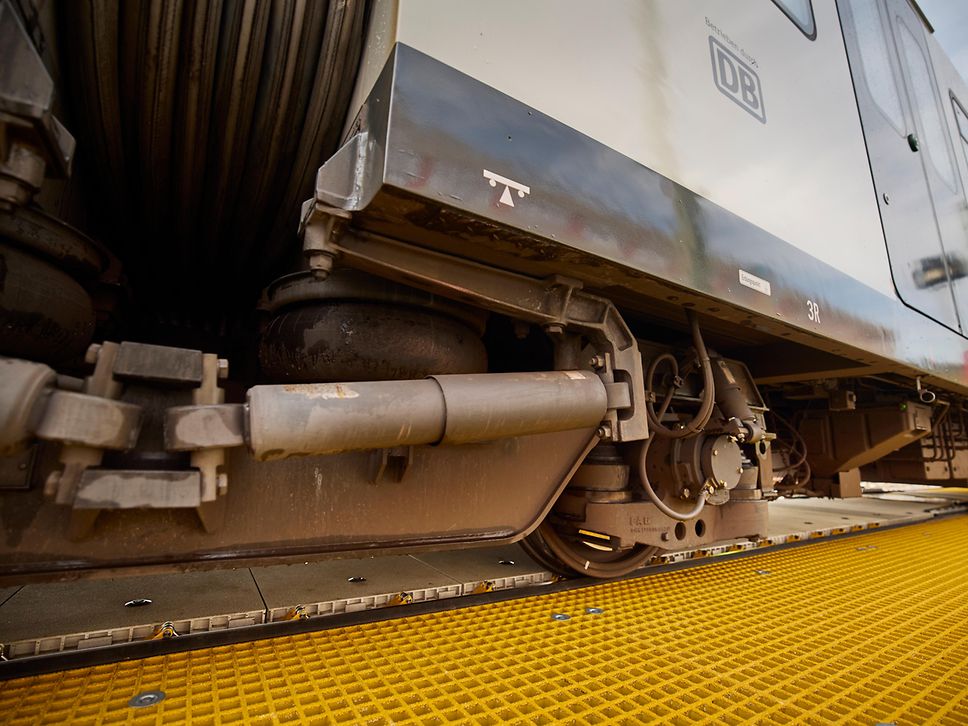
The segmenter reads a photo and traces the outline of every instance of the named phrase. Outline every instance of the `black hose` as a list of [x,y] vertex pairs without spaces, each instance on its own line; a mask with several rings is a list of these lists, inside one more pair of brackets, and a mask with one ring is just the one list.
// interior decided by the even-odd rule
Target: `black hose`
[[[668,438],[684,438],[700,434],[711,417],[715,402],[715,387],[711,361],[703,340],[696,315],[692,310],[687,310],[687,315],[690,325],[693,343],[703,375],[703,385],[700,408],[693,419],[679,428],[671,429],[660,422],[667,411],[679,384],[674,383],[668,390],[657,413],[651,400],[646,405],[646,412],[651,427],[654,434]],[[648,367],[645,381],[647,393],[652,394],[655,373],[660,363],[669,361],[674,381],[679,378],[678,362],[672,354],[665,353],[656,357]]]

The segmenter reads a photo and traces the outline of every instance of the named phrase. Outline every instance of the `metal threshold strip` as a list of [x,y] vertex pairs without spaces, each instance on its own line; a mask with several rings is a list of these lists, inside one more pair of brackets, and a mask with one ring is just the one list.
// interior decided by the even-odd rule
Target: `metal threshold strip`
[[953,517],[718,560],[701,566],[672,565],[653,575],[523,597],[221,646],[8,680],[0,685],[0,709],[9,723],[129,722],[270,722],[291,720],[374,724],[416,722],[510,723],[599,723],[628,720],[725,723],[963,723],[968,700],[968,516]]

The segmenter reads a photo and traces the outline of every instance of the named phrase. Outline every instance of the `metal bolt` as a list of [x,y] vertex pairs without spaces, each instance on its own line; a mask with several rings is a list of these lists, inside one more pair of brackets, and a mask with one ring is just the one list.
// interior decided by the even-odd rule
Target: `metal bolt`
[[585,609],[585,613],[595,615],[601,614],[605,611],[601,608],[597,607],[589,607]]
[[756,574],[761,575],[771,575],[772,573],[768,570],[755,570]]
[[603,439],[611,437],[611,428],[609,424],[605,423],[600,426],[596,429],[596,436]]
[[553,613],[550,618],[557,621],[565,621],[570,619],[571,617],[570,615],[562,613]]
[[56,495],[60,485],[61,477],[61,471],[54,471],[50,473],[45,481],[44,492],[45,497],[52,498]]
[[92,365],[96,364],[102,347],[100,344],[91,344],[88,348],[85,354],[85,363]]
[[227,359],[219,358],[217,362],[217,376],[219,380],[224,380],[228,378],[229,372],[229,362]]
[[662,532],[661,535],[661,540],[664,541],[669,541],[671,535],[667,532]]
[[714,456],[718,456],[718,449],[713,449],[712,454]]
[[601,354],[593,356],[589,362],[590,366],[594,369],[600,369],[605,367],[606,363],[605,357]]
[[366,581],[366,578],[362,576],[352,576],[347,579],[347,582],[352,583],[362,583]]
[[740,474],[744,473],[743,472],[742,466],[737,468],[737,473]]
[[142,708],[151,706],[156,704],[163,700],[166,694],[162,691],[147,691],[138,694],[131,698],[128,703],[129,707],[136,708]]
[[890,203],[890,198],[888,194],[884,193],[882,196],[883,199],[885,204],[889,205]]
[[128,601],[124,603],[124,607],[140,607],[152,604],[153,601],[151,599],[143,598],[137,598]]
[[681,498],[687,499],[691,497],[691,492],[689,488],[683,488],[681,496]]

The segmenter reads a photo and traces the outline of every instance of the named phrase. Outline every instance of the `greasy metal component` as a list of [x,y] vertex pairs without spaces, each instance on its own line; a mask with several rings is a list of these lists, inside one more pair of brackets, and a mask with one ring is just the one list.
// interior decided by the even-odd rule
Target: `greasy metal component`
[[42,420],[34,429],[35,436],[44,440],[101,449],[127,450],[133,448],[137,442],[141,427],[143,410],[140,406],[96,396],[66,391],[55,391],[49,396]]
[[91,3],[69,3],[57,8],[65,87],[77,112],[73,125],[97,174],[87,179],[93,216],[101,219],[99,235],[122,257],[136,290],[170,299],[170,280],[180,279],[178,307],[191,310],[201,303],[220,307],[246,300],[270,279],[291,251],[299,205],[311,191],[313,174],[338,144],[358,63],[364,28],[366,2],[186,3],[151,0],[132,6],[119,0]]
[[116,379],[124,381],[135,380],[158,384],[185,387],[198,387],[202,382],[202,353],[198,351],[172,347],[129,342],[125,341],[120,344],[113,368],[113,374]]
[[[231,492],[218,500],[225,510],[221,526],[210,532],[203,531],[192,509],[147,509],[101,510],[90,536],[72,540],[67,534],[72,511],[45,502],[39,489],[4,492],[0,545],[0,580],[23,582],[25,578],[77,577],[113,569],[140,568],[179,570],[222,565],[278,561],[302,562],[331,554],[365,551],[369,554],[394,551],[413,551],[514,542],[537,525],[592,445],[598,441],[591,428],[456,446],[416,446],[403,480],[374,485],[375,452],[357,452],[321,457],[304,456],[269,462],[257,462],[242,448],[227,449],[226,470],[230,472]],[[38,457],[37,477],[40,481],[55,463],[50,456]]]
[[73,504],[74,510],[99,510],[149,508],[198,508],[201,504],[201,474],[197,471],[163,471],[86,469],[81,476]]
[[430,310],[408,307],[394,307],[384,303],[350,302],[333,302],[317,304],[306,304],[282,311],[271,320],[262,335],[259,350],[260,367],[269,381],[301,383],[355,380],[387,380],[421,378],[434,373],[471,373],[487,371],[487,354],[478,334],[462,322]]
[[[196,719],[202,702],[215,722],[252,722],[274,713],[280,720],[341,723],[430,721],[519,723],[616,721],[667,723],[839,723],[956,724],[963,721],[968,659],[968,560],[963,555],[967,531],[964,516],[744,557],[720,557],[707,564],[620,581],[420,615],[404,612],[398,617],[189,652],[177,652],[7,681],[0,693],[0,709],[12,726],[130,719],[129,698],[149,688],[163,688],[168,696],[143,717],[171,724]],[[736,609],[738,602],[752,612],[782,611],[782,617],[765,617],[752,629],[710,623]],[[553,622],[551,613],[570,614],[570,621]],[[615,663],[623,664],[621,683],[616,685]],[[320,653],[326,653],[327,668],[319,668]],[[603,612],[585,614],[590,604]]]
[[22,452],[30,443],[35,428],[41,421],[47,397],[56,380],[56,373],[45,365],[21,360],[0,357],[0,456],[6,456]]
[[[712,370],[715,389],[716,403],[728,425],[731,420],[735,420],[739,425],[735,435],[739,439],[748,443],[755,443],[762,439],[764,434],[758,419],[748,403],[751,399],[759,399],[759,395],[751,379],[739,380],[733,372],[731,362],[713,353],[712,358]],[[741,369],[745,372],[745,366]]]
[[0,47],[3,51],[3,63],[0,67],[0,208],[8,209],[25,205],[39,189],[47,171],[53,176],[69,175],[74,149],[74,140],[53,116],[54,84],[28,33],[8,0],[0,3]]
[[839,411],[805,411],[799,426],[807,451],[807,459],[814,475],[827,476],[871,463],[930,433],[931,429],[931,407],[920,403],[905,402],[897,405]]
[[[647,461],[648,478],[653,488],[664,503],[678,511],[685,512],[691,509],[694,494],[708,485],[710,490],[707,500],[709,504],[720,504],[728,499],[727,491],[736,487],[742,474],[743,454],[737,442],[727,435],[703,435],[682,439],[655,438],[651,443]],[[716,492],[723,496],[717,497]]]
[[684,522],[668,517],[650,502],[638,502],[619,505],[607,503],[587,502],[583,520],[575,525],[591,531],[606,532],[625,548],[635,543],[671,549],[687,549],[722,540],[763,537],[767,535],[768,503],[764,501],[731,501],[719,506],[706,506],[694,520]]
[[[629,389],[630,407],[609,413],[609,436],[618,441],[642,440],[649,434],[645,411],[642,363],[635,338],[611,301],[582,291],[578,280],[556,276],[541,281],[472,262],[462,258],[424,250],[386,238],[347,232],[336,241],[330,238],[325,242],[342,263],[376,274],[522,320],[540,324],[555,335],[568,329],[586,336],[605,358],[611,370],[602,373],[605,383],[624,383]],[[320,207],[307,204],[303,220],[304,234],[312,237],[314,228],[327,224],[327,213]]]
[[606,389],[596,375],[579,371],[557,371],[544,373],[528,373],[437,376],[427,380],[269,386],[254,386],[247,394],[249,448],[258,460],[271,460],[290,456],[437,443],[450,444],[487,441],[518,436],[584,428],[598,424],[606,412]]
[[48,262],[0,241],[0,354],[58,363],[72,362],[82,355],[94,332],[95,315],[91,299],[87,291],[67,273]]
[[204,404],[169,408],[165,415],[165,448],[170,451],[187,451],[214,448],[227,448],[244,445],[244,409],[242,404]]

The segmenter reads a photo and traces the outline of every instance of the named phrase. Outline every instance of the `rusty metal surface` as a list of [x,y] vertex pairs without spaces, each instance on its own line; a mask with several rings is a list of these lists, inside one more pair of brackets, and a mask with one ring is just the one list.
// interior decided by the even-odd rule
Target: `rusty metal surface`
[[56,462],[48,449],[38,462],[31,491],[6,492],[2,501],[2,541],[0,545],[0,581],[83,576],[96,568],[137,568],[155,566],[179,569],[278,560],[302,561],[330,554],[352,551],[411,551],[514,541],[539,522],[594,439],[592,428],[501,440],[491,443],[441,447],[415,447],[408,475],[400,482],[373,483],[378,451],[319,457],[302,457],[266,463],[255,462],[242,448],[226,452],[231,478],[230,496],[224,497],[224,525],[216,531],[205,533],[191,509],[102,511],[89,535],[74,541],[68,537],[70,509],[46,502],[39,486]]

